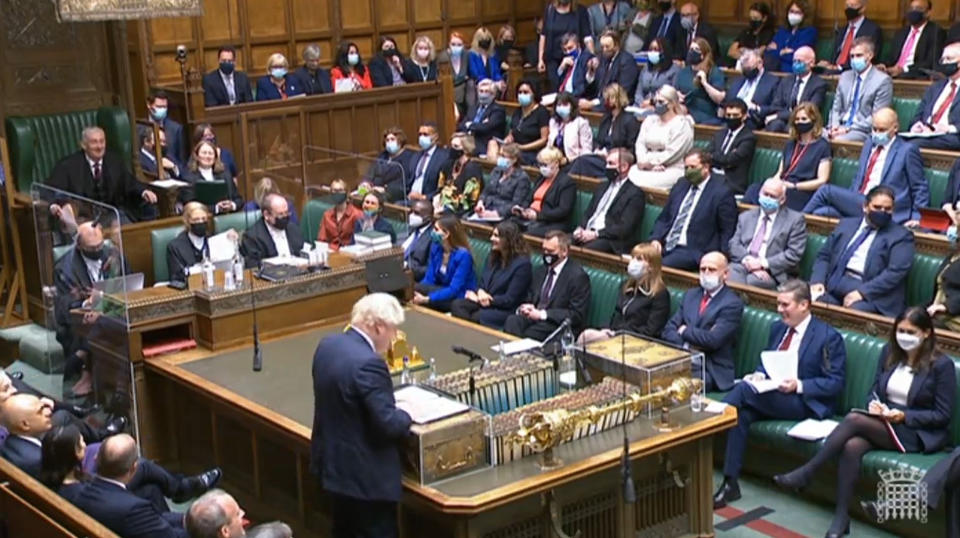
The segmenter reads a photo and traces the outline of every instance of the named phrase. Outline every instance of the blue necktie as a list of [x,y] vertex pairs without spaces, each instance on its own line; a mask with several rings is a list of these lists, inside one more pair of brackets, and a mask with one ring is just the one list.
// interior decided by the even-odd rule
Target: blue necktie
[[845,123],[847,127],[852,125],[859,106],[860,91],[862,79],[857,74],[856,79],[855,89],[851,106],[851,111],[849,117]]
[[477,111],[474,118],[473,123],[479,123],[482,117],[486,107],[485,105],[482,105],[478,106]]
[[404,260],[408,260],[421,231],[420,229],[414,231],[414,237],[407,247],[404,253]]
[[656,37],[663,37],[666,35],[667,29],[669,25],[670,20],[670,16],[664,15],[659,29]]
[[861,245],[865,242],[867,238],[874,230],[869,226],[865,226],[843,253],[838,261],[837,265],[833,269],[827,280],[827,289],[835,288],[846,271],[849,263],[854,254]]

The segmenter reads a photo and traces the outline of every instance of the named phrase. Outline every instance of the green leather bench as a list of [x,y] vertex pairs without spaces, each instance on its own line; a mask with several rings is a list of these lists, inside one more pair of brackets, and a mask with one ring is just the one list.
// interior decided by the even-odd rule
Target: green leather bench
[[825,95],[823,106],[820,111],[822,116],[823,123],[825,126],[829,124],[829,118],[832,107],[835,97],[835,91],[827,91]]
[[761,183],[776,173],[779,167],[782,156],[782,151],[770,148],[757,148],[750,166],[748,174],[748,184]]
[[835,158],[832,160],[831,173],[828,182],[833,185],[840,187],[849,188],[854,180],[856,176],[859,166],[858,160],[849,158]]
[[656,220],[664,208],[661,206],[646,204],[645,211],[641,222],[640,231],[640,236],[641,241],[648,241]]
[[316,238],[325,212],[334,205],[330,202],[320,199],[310,199],[305,205],[302,213],[301,222],[301,229],[305,238]]
[[484,269],[488,260],[492,247],[491,243],[487,240],[470,237],[468,239],[473,259],[475,273],[478,280]]
[[591,298],[586,327],[598,327],[606,325],[610,320],[617,303],[621,286],[625,278],[623,273],[616,273],[584,265],[584,269],[590,279],[591,285]]
[[799,267],[799,273],[801,278],[808,281],[812,272],[812,268],[816,260],[817,255],[826,242],[827,236],[812,233],[808,233],[803,257],[801,259]]
[[571,213],[569,224],[569,230],[572,231],[577,227],[585,224],[584,219],[587,210],[593,196],[592,191],[588,191],[578,190],[577,192],[573,210]]
[[826,60],[831,61],[833,60],[834,46],[834,38],[832,37],[821,37],[817,39],[815,46],[815,51],[817,60]]
[[936,277],[943,258],[929,254],[917,253],[914,257],[913,263],[908,276],[906,296],[907,304],[911,306],[926,306],[932,301]]
[[166,256],[167,245],[185,228],[181,225],[151,230],[151,239],[152,257],[155,282],[164,282],[170,280]]
[[698,149],[705,150],[709,149],[710,145],[711,145],[712,139],[703,138],[705,139],[695,139],[693,145],[694,148]]
[[5,119],[5,130],[10,156],[11,172],[19,192],[29,193],[33,183],[46,181],[58,160],[80,149],[81,132],[85,127],[97,125],[105,130],[108,148],[123,159],[128,169],[132,170],[133,143],[130,122],[125,109],[117,107],[102,107],[97,109],[38,116],[10,116]]
[[928,206],[932,208],[939,208],[942,206],[947,185],[949,181],[949,171],[940,169],[929,168],[925,168],[924,171],[929,187],[930,201]]
[[892,106],[897,113],[901,132],[909,131],[912,120],[919,108],[920,100],[915,98],[907,98],[894,96]]
[[239,211],[214,217],[214,223],[215,233],[221,233],[229,229],[233,229],[239,232],[245,231],[249,226],[253,226],[261,216],[261,211],[259,209],[251,211]]

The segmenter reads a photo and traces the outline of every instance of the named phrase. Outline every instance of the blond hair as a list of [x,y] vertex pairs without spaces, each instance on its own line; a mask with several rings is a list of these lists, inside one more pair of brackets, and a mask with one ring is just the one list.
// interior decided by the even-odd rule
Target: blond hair
[[269,74],[270,69],[275,65],[281,65],[285,68],[289,68],[289,63],[285,56],[281,53],[274,53],[269,56],[266,65],[266,70]]
[[431,38],[425,35],[420,35],[415,40],[410,50],[409,57],[415,62],[421,59],[416,54],[417,45],[424,44],[428,46],[430,52],[426,61],[429,63],[436,59],[436,48]]
[[[471,50],[478,51],[483,51],[490,55],[492,55],[494,51],[494,37],[490,31],[485,27],[481,26],[475,31],[471,45]],[[483,39],[489,39],[491,45],[486,49],[480,48],[479,41]]]

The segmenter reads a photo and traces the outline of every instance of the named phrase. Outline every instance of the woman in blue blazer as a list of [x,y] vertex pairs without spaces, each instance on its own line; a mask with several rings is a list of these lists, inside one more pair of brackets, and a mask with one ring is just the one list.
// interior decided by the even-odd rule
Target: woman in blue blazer
[[305,90],[299,78],[289,72],[289,63],[283,54],[275,53],[269,57],[267,64],[267,75],[258,79],[256,101],[273,100],[285,100],[290,97],[304,94]]
[[362,203],[363,216],[356,221],[354,229],[354,238],[350,244],[355,244],[356,235],[362,232],[371,230],[388,234],[391,240],[391,244],[396,244],[396,233],[392,225],[382,217],[383,200],[381,192],[368,192],[364,197]]
[[455,299],[463,298],[468,291],[475,290],[477,286],[472,257],[466,233],[458,218],[452,215],[447,215],[435,222],[431,235],[431,244],[428,266],[422,280],[416,284],[413,303],[426,306],[446,313]]
[[826,439],[822,448],[809,462],[787,474],[774,476],[776,484],[789,489],[800,489],[807,485],[818,467],[829,459],[839,455],[835,513],[827,537],[840,536],[849,532],[848,502],[859,476],[861,459],[870,450],[894,450],[902,453],[911,452],[935,453],[943,449],[949,439],[949,428],[956,395],[956,375],[953,361],[937,349],[932,319],[924,307],[911,307],[898,316],[878,366],[874,385],[866,400],[867,413],[852,410]]
[[532,280],[532,266],[529,255],[529,250],[518,225],[511,221],[501,221],[494,229],[491,235],[491,251],[479,281],[479,288],[476,292],[468,291],[463,299],[456,299],[451,306],[451,312],[454,316],[497,329],[502,330],[508,316],[513,313],[523,303]]
[[480,27],[475,32],[468,56],[468,77],[476,83],[486,78],[499,83],[503,78],[500,66],[501,60],[497,56],[492,33],[484,27]]
[[805,1],[795,0],[788,4],[785,26],[780,26],[764,54],[764,64],[769,70],[789,73],[793,73],[793,53],[800,48],[806,46],[816,49],[817,32],[816,28],[809,24],[813,14],[808,19],[807,14],[808,8]]

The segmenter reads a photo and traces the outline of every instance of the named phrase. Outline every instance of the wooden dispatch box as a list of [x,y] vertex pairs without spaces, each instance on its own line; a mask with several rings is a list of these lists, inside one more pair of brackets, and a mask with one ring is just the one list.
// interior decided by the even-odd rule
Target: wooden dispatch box
[[489,466],[490,462],[490,448],[488,435],[491,419],[489,415],[474,408],[447,418],[425,424],[413,424],[406,445],[404,461],[404,471],[406,475],[424,485]]

